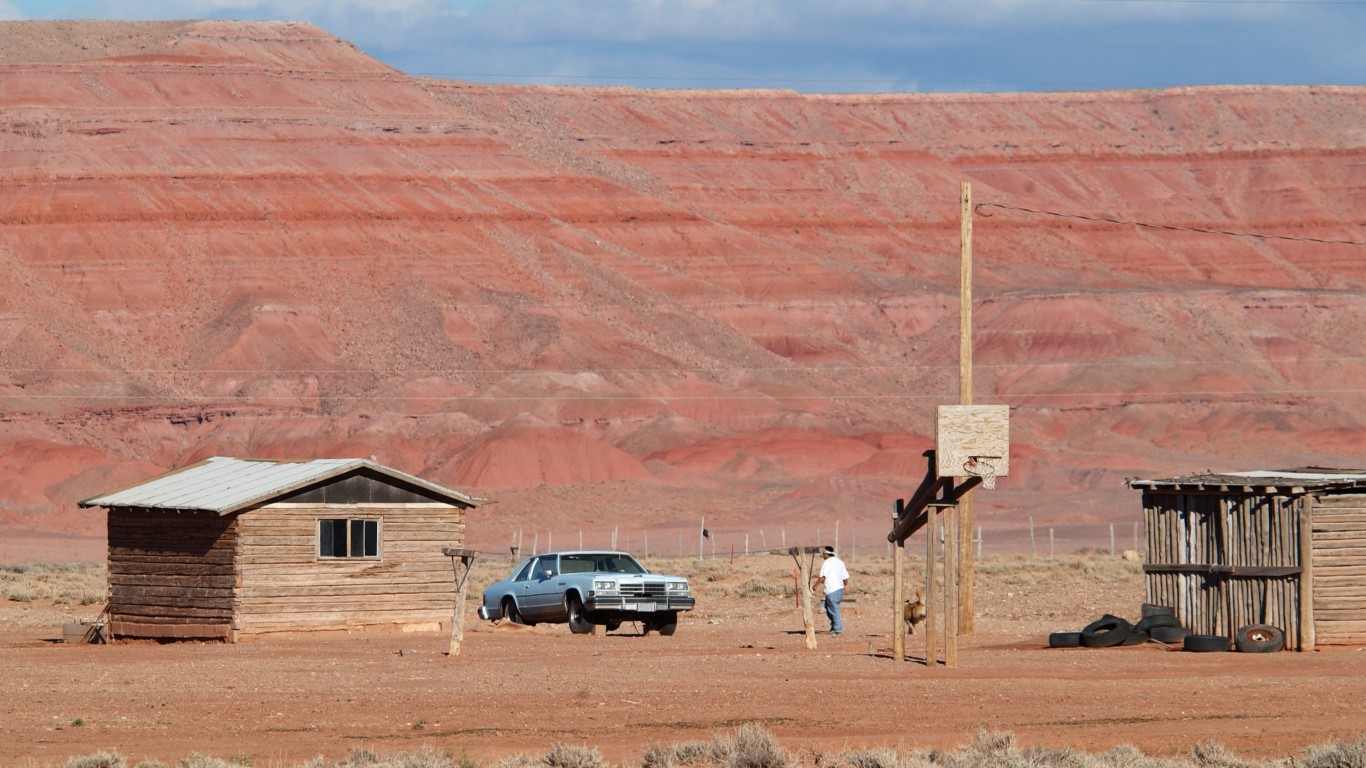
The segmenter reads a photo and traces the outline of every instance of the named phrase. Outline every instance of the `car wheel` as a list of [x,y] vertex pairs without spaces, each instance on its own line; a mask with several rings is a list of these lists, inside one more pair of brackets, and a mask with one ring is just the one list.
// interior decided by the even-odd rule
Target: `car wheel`
[[653,625],[656,630],[663,636],[671,636],[675,634],[677,629],[678,618],[676,613],[671,613],[664,616]]
[[1176,610],[1172,607],[1157,604],[1143,603],[1140,609],[1140,618],[1147,618],[1157,615],[1174,615]]
[[582,602],[576,595],[571,595],[566,598],[567,604],[568,625],[573,634],[590,634],[593,629],[593,622],[589,620]]
[[1170,645],[1184,642],[1184,638],[1190,634],[1189,630],[1180,626],[1155,626],[1148,630],[1150,639],[1160,643]]
[[1284,634],[1282,630],[1270,625],[1261,624],[1242,627],[1236,634],[1234,640],[1238,652],[1257,653],[1267,653],[1281,651],[1284,647]]
[[508,598],[503,601],[502,612],[503,618],[507,621],[514,624],[523,624],[525,623],[513,599]]

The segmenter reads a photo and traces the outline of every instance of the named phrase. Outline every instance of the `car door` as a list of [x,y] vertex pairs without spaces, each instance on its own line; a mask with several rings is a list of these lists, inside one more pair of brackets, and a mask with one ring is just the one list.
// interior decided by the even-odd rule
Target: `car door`
[[560,573],[556,555],[541,555],[536,561],[524,586],[525,603],[524,615],[535,621],[550,621],[563,620],[562,598],[564,586],[564,580]]

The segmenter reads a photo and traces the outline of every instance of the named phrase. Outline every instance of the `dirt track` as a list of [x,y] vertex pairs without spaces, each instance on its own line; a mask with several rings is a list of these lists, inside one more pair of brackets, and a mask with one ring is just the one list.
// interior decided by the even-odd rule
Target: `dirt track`
[[1142,591],[1137,578],[1114,582],[1062,569],[1044,585],[988,584],[978,590],[978,634],[961,640],[959,669],[930,669],[923,665],[923,635],[907,642],[913,661],[893,663],[880,593],[855,593],[844,638],[821,637],[816,652],[803,648],[799,615],[789,597],[739,598],[714,591],[671,639],[623,632],[602,638],[572,636],[563,627],[499,628],[472,619],[462,656],[448,659],[444,634],[283,636],[237,645],[206,644],[75,646],[53,642],[72,609],[0,601],[0,716],[5,724],[0,764],[53,764],[101,749],[117,749],[125,758],[173,761],[191,755],[250,756],[254,765],[292,765],[315,756],[340,757],[358,746],[389,754],[429,745],[484,762],[518,753],[541,754],[556,742],[596,746],[610,762],[636,761],[649,745],[703,740],[747,722],[762,724],[792,753],[826,753],[864,746],[955,747],[981,730],[1014,732],[1019,742],[1095,750],[1126,743],[1158,756],[1179,753],[1211,739],[1246,757],[1294,756],[1300,747],[1366,734],[1366,657],[1356,649],[1262,655],[1184,653],[1151,645],[1114,649],[1047,649],[1048,630],[1074,628],[1103,611],[1135,614]]

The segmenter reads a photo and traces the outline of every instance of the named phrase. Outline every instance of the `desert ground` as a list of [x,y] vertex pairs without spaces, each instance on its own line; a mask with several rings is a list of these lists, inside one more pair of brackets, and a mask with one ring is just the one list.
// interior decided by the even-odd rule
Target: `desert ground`
[[[451,657],[446,633],[326,633],[278,635],[234,645],[206,643],[62,644],[62,622],[96,615],[101,606],[0,598],[0,716],[5,724],[0,764],[47,767],[102,750],[115,750],[130,762],[212,756],[252,765],[296,765],[315,757],[340,758],[359,748],[385,754],[432,748],[484,764],[519,755],[539,755],[558,744],[592,746],[613,764],[632,764],[650,747],[703,740],[750,723],[766,729],[788,750],[813,757],[861,748],[952,749],[984,732],[1013,734],[1020,744],[1098,751],[1129,744],[1152,756],[1183,755],[1212,740],[1245,757],[1271,759],[1297,755],[1302,748],[1366,734],[1366,658],[1358,647],[1270,654],[1190,653],[1155,644],[1107,649],[1049,649],[1048,632],[1079,628],[1105,612],[1137,618],[1144,596],[1139,563],[1101,554],[1038,559],[1021,556],[986,557],[978,562],[975,632],[959,638],[958,668],[926,665],[923,628],[907,640],[907,660],[891,659],[890,561],[881,555],[854,558],[844,637],[820,634],[815,651],[804,648],[802,618],[791,591],[793,561],[784,555],[654,561],[652,567],[690,576],[700,600],[673,637],[642,636],[633,624],[602,637],[571,635],[564,626],[511,627],[479,621],[471,601],[462,653]],[[501,576],[507,563],[488,561],[475,568],[473,591]],[[910,583],[921,582],[923,565],[912,560]]]

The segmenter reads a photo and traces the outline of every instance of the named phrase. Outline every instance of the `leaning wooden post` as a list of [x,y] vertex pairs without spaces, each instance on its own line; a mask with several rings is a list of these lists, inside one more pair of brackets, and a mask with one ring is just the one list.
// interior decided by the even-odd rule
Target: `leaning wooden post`
[[450,641],[447,656],[459,656],[464,634],[464,620],[469,572],[473,561],[477,556],[477,551],[453,548],[443,548],[442,553],[451,558],[454,579],[456,586],[456,594],[450,630]]
[[798,587],[805,633],[805,648],[810,649],[817,649],[813,611],[813,593],[811,585],[811,570],[807,559],[803,557],[807,550],[815,551],[810,548],[794,547],[788,551],[797,562],[799,577]]

